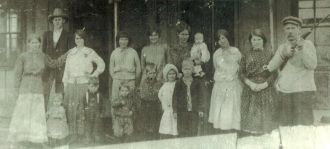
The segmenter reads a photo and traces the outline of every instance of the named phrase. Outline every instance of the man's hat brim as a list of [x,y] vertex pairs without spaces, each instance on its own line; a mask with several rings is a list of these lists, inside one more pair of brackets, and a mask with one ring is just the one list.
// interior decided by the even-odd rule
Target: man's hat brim
[[60,14],[62,15],[49,15],[48,17],[48,21],[51,22],[52,22],[52,20],[56,17],[62,17],[65,21],[65,23],[68,19],[68,15],[64,14]]

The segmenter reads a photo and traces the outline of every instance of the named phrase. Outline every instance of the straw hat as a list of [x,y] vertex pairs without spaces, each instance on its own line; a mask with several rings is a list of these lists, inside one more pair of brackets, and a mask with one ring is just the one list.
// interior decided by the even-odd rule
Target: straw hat
[[63,9],[59,8],[55,8],[53,12],[53,13],[48,16],[48,20],[51,22],[55,17],[62,17],[66,22],[68,18],[68,15],[64,13]]

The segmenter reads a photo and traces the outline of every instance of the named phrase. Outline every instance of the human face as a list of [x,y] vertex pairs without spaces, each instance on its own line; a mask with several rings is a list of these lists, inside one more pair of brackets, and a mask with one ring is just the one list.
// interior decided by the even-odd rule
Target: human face
[[122,97],[127,97],[129,94],[129,89],[126,87],[121,87],[120,90],[119,94],[121,98]]
[[184,66],[182,69],[183,76],[186,77],[191,77],[193,72],[193,68],[188,66]]
[[255,49],[263,49],[263,39],[261,37],[257,36],[255,36],[253,35],[250,42],[251,42],[252,47]]
[[89,84],[88,88],[91,93],[93,93],[97,92],[97,91],[99,87],[100,86],[93,84]]
[[153,32],[149,37],[149,38],[151,44],[156,44],[158,42],[159,38],[159,36],[157,32]]
[[52,21],[54,28],[55,29],[59,29],[63,28],[64,20],[62,17],[55,17],[55,19],[54,17]]
[[38,51],[40,48],[40,41],[37,39],[31,39],[29,43],[29,46],[30,50],[34,51]]
[[156,71],[152,70],[151,70],[147,72],[147,78],[150,79],[155,79],[157,75]]
[[168,81],[171,82],[175,81],[177,76],[176,71],[174,70],[170,70],[167,75]]
[[300,36],[300,27],[296,25],[292,24],[286,24],[284,27],[284,31],[286,36],[288,40],[288,41],[293,42],[298,40]]
[[189,38],[189,34],[188,30],[184,29],[186,30],[184,30],[178,34],[180,44],[181,43],[187,43]]
[[220,34],[219,41],[218,42],[221,47],[224,48],[228,48],[229,46],[229,42],[227,38],[225,36],[221,35]]
[[56,97],[53,102],[54,105],[59,106],[60,106],[62,102],[61,103],[61,98],[60,97]]
[[202,34],[195,34],[194,39],[195,39],[195,43],[199,44],[203,42],[204,40],[204,38]]
[[83,47],[84,45],[84,39],[80,37],[80,36],[76,34],[75,37],[75,42],[78,48],[79,47]]
[[120,37],[122,38],[119,38],[119,47],[124,49],[128,47],[128,42],[129,42],[128,38],[124,37]]

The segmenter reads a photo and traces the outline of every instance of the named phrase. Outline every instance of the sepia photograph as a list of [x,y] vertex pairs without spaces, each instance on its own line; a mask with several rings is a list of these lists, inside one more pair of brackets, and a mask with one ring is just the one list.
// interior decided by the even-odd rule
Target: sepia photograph
[[0,149],[186,149],[330,149],[330,0],[0,0]]

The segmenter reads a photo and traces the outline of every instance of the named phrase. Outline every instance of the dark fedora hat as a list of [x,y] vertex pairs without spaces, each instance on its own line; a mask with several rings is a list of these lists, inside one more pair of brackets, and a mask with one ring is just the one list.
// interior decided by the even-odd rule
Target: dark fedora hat
[[48,16],[48,21],[50,22],[56,17],[62,17],[66,22],[68,18],[68,15],[64,13],[63,9],[59,8],[55,8],[53,12],[53,13]]

